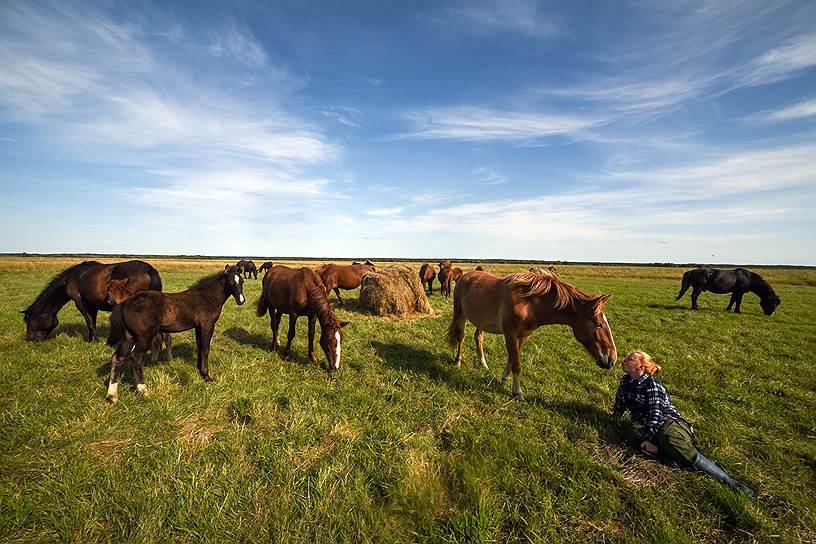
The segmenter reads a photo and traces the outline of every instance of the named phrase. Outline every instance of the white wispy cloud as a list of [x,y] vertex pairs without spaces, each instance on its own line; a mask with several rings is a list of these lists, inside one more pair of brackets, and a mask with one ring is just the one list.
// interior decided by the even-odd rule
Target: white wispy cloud
[[816,116],[816,97],[800,101],[794,104],[781,108],[764,112],[747,118],[746,120],[750,122],[764,122],[768,123],[788,121]]
[[383,208],[368,210],[365,213],[370,216],[379,217],[388,217],[397,216],[401,215],[403,211],[403,207],[394,207],[392,208]]
[[359,129],[361,126],[362,112],[355,108],[340,106],[327,106],[321,109],[321,114],[343,125],[353,128]]
[[507,183],[510,179],[506,176],[498,173],[495,169],[487,167],[480,166],[471,171],[479,182],[485,185],[498,185]]
[[472,106],[460,106],[456,107],[443,107],[408,113],[404,117],[414,126],[411,131],[395,136],[399,139],[444,139],[466,141],[509,141],[521,144],[534,142],[546,137],[579,135],[588,129],[602,124],[606,120],[599,118],[562,114],[533,113],[521,111],[504,111]]
[[479,35],[502,33],[511,33],[532,38],[546,38],[563,33],[562,27],[554,19],[552,15],[542,11],[539,4],[533,0],[483,0],[476,2],[470,1],[449,7],[435,14],[424,17],[428,21],[437,25],[454,26],[464,32]]
[[[299,194],[303,199],[320,199],[330,182],[312,171],[337,160],[343,149],[327,140],[317,127],[269,100],[260,108],[221,83],[230,78],[235,61],[252,68],[258,83],[274,86],[281,81],[279,69],[270,65],[263,49],[243,27],[229,21],[200,53],[199,61],[209,63],[211,79],[190,75],[185,66],[174,61],[174,50],[163,50],[149,40],[143,23],[115,23],[103,13],[68,4],[38,5],[11,2],[0,7],[0,112],[0,120],[23,122],[42,132],[42,139],[56,149],[81,149],[78,160],[152,169],[148,183],[129,189],[127,200],[160,206],[176,205],[180,212],[188,211],[185,201],[211,202],[213,208],[243,205],[258,196]],[[189,35],[168,21],[169,46],[184,47]],[[213,55],[224,60],[224,71],[211,60]]]

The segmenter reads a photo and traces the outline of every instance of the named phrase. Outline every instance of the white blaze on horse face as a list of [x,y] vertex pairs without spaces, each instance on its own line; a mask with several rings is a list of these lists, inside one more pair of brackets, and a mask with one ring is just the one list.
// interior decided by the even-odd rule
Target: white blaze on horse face
[[239,285],[240,283],[240,279],[238,275],[236,275],[234,276],[236,285]]
[[602,318],[604,323],[609,331],[609,335],[612,342],[612,345],[615,352],[617,355],[617,351],[613,335],[607,319],[604,312],[603,314],[602,312]]
[[244,294],[239,294],[239,302],[242,303],[243,303],[245,299],[243,295]]
[[335,356],[336,356],[334,363],[334,368],[335,370],[339,369],[341,357],[341,336],[339,330],[335,332],[335,338],[337,343],[336,346],[336,352]]

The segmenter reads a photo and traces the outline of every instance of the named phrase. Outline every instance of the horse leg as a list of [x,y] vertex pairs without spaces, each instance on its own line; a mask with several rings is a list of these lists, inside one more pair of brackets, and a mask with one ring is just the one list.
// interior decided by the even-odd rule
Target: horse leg
[[196,327],[196,332],[198,359],[198,369],[203,380],[207,382],[214,381],[208,371],[208,355],[209,355],[211,339],[214,331],[214,324],[212,325],[203,325],[199,327]]
[[291,345],[295,336],[296,330],[296,323],[298,316],[296,313],[289,313],[289,325],[287,337],[287,343],[282,357],[285,361],[290,354]]
[[167,362],[172,362],[172,342],[170,333],[163,333],[161,334],[165,349],[165,357]]
[[480,362],[483,368],[488,369],[488,366],[485,359],[483,348],[484,331],[477,328],[474,334],[474,338],[476,346],[477,354]]
[[136,393],[143,396],[148,392],[144,380],[144,368],[143,359],[153,340],[156,335],[149,335],[137,339],[133,352],[133,368],[136,385]]
[[741,313],[740,308],[741,303],[744,293],[741,291],[734,293],[735,303],[735,308],[734,312],[738,314]]
[[309,360],[313,363],[315,362],[314,347],[314,342],[316,322],[317,319],[316,314],[310,314],[308,317],[308,354]]
[[732,292],[729,303],[728,304],[725,310],[727,312],[731,310],[735,302],[737,297],[737,293],[736,292]]
[[271,308],[269,312],[270,318],[270,325],[272,332],[272,342],[270,348],[273,352],[280,348],[280,343],[278,339],[278,335],[279,327],[282,316],[282,312],[273,308]]
[[343,303],[342,299],[340,295],[340,292],[338,287],[335,287],[333,290],[337,296],[339,303],[339,305],[343,305]]
[[525,402],[520,383],[520,350],[521,340],[511,333],[505,333],[505,338],[508,357],[508,367],[512,369],[513,384],[512,389],[514,398],[520,402]]
[[92,317],[90,313],[86,308],[80,297],[80,299],[75,301],[75,305],[78,310],[81,314],[85,321],[88,331],[87,341],[91,342],[95,341],[97,337],[96,333],[95,320],[96,322],[95,315]]
[[691,297],[691,307],[694,311],[698,309],[697,304],[697,300],[702,291],[703,290],[699,288],[695,286],[694,285]]
[[149,349],[151,356],[151,362],[157,362],[159,355],[160,350],[161,352],[162,339],[161,334],[157,333],[151,340]]
[[118,385],[125,359],[132,352],[135,347],[134,339],[129,332],[125,331],[124,336],[117,349],[113,354],[111,358],[111,372],[106,397],[109,402],[114,403],[118,402]]

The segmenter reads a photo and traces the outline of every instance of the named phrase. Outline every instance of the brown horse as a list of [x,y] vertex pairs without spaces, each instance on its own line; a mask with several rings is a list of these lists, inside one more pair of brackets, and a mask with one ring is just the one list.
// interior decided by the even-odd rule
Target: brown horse
[[440,267],[438,277],[440,284],[440,293],[449,299],[451,292],[451,284],[453,273],[451,263],[450,261],[445,261],[443,267],[443,263],[440,263]]
[[485,271],[485,268],[481,265],[479,265],[475,267],[475,271]]
[[261,317],[269,313],[272,333],[271,350],[279,349],[278,330],[283,314],[289,314],[289,327],[286,347],[281,356],[285,359],[291,354],[291,345],[295,335],[297,317],[305,314],[308,319],[308,356],[311,361],[315,362],[314,349],[315,322],[319,320],[321,328],[320,345],[327,359],[329,372],[340,369],[343,334],[340,329],[349,323],[339,321],[329,303],[327,293],[318,275],[309,268],[292,269],[281,265],[269,269],[262,280],[262,293],[257,305],[257,315]]
[[258,271],[253,261],[245,259],[237,261],[236,266],[239,270],[239,273],[242,273],[246,279],[254,276],[254,279],[257,279]]
[[458,267],[453,267],[451,270],[451,280],[454,281],[458,281],[462,278],[463,273],[462,269]]
[[434,294],[433,293],[433,282],[436,277],[436,271],[433,265],[429,263],[424,263],[421,267],[419,273],[420,279],[422,284],[427,283],[430,295]]
[[[130,290],[128,278],[125,278],[120,280],[114,279],[109,280],[106,291],[105,299],[108,304],[114,307],[130,297],[135,293]],[[156,362],[163,342],[165,347],[165,357],[168,362],[172,361],[172,348],[171,335],[168,333],[160,333],[155,336],[151,343],[152,360]]]
[[128,279],[132,293],[148,289],[162,291],[162,283],[158,271],[150,265],[142,261],[134,260],[126,262],[107,264],[91,261],[82,262],[63,271],[54,277],[26,310],[22,311],[26,325],[26,339],[32,341],[45,340],[51,332],[59,323],[57,313],[68,301],[73,300],[84,319],[88,328],[88,342],[97,339],[96,322],[98,311],[111,311],[112,306],[106,302],[105,297],[107,284],[110,279]]
[[147,390],[144,381],[142,359],[152,340],[159,333],[180,332],[195,328],[196,335],[198,370],[205,381],[213,381],[208,370],[208,358],[212,336],[226,299],[233,297],[239,306],[245,302],[242,288],[243,280],[236,266],[226,265],[224,271],[201,279],[187,290],[179,293],[164,293],[153,291],[140,292],[130,297],[115,307],[111,319],[111,329],[107,340],[109,345],[118,347],[111,358],[111,374],[106,398],[114,404],[118,399],[118,384],[125,359],[132,354],[137,394],[145,395]]
[[601,368],[611,369],[618,355],[610,327],[603,311],[608,295],[597,296],[585,294],[574,287],[559,280],[557,276],[551,274],[521,273],[499,278],[485,272],[474,271],[464,275],[455,287],[453,318],[448,330],[448,342],[457,349],[455,364],[460,367],[466,320],[477,326],[474,336],[479,359],[483,367],[487,368],[482,345],[484,332],[504,335],[509,359],[501,379],[506,381],[512,370],[513,382],[513,396],[520,401],[524,400],[520,383],[520,351],[524,341],[540,326],[550,324],[564,324],[570,326],[576,339],[585,347]]
[[323,265],[316,270],[317,273],[325,287],[325,292],[328,297],[333,289],[336,294],[340,304],[343,304],[339,289],[343,289],[348,290],[360,287],[362,278],[366,273],[375,271],[375,267],[372,262],[367,260],[365,264],[339,265],[332,263]]

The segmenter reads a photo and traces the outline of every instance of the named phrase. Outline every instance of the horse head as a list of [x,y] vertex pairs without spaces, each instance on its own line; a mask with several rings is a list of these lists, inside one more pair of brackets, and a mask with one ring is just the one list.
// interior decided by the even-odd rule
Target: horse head
[[35,342],[44,341],[54,329],[58,326],[59,322],[55,312],[51,313],[44,311],[36,315],[31,311],[21,311],[26,325],[26,340]]
[[322,326],[320,343],[328,362],[329,372],[338,371],[341,365],[342,341],[344,336],[341,329],[349,323],[344,321],[339,321],[335,319],[330,325]]
[[241,273],[240,272],[240,267],[227,264],[225,267],[224,273],[225,289],[229,295],[232,295],[238,305],[242,305],[246,300],[243,294],[243,285],[244,281]]
[[107,284],[105,295],[105,302],[111,306],[115,306],[129,297],[131,293],[127,290],[128,278],[122,279],[110,279]]
[[768,296],[760,298],[760,304],[762,308],[765,315],[770,316],[774,314],[776,309],[781,302],[781,299],[774,293],[772,293]]
[[612,332],[603,310],[609,295],[603,295],[587,301],[580,307],[571,326],[575,337],[587,350],[593,357],[597,365],[604,369],[612,369],[617,357],[617,352]]

